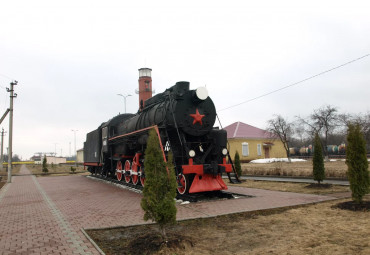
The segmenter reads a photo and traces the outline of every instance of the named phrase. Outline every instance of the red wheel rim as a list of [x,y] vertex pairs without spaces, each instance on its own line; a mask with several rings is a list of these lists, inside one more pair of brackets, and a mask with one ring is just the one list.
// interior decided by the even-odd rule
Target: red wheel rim
[[179,184],[182,184],[180,185],[179,185],[177,189],[180,194],[184,194],[186,191],[187,180],[186,179],[184,175],[182,174],[180,174],[178,180]]
[[120,181],[122,180],[122,163],[123,162],[119,161],[118,160],[116,168],[116,172],[117,180]]
[[135,161],[132,164],[132,183],[136,185],[137,185],[139,181],[138,170],[139,167]]
[[131,180],[131,175],[130,171],[131,169],[131,165],[129,160],[126,160],[124,168],[125,172],[125,179],[126,183],[129,183]]

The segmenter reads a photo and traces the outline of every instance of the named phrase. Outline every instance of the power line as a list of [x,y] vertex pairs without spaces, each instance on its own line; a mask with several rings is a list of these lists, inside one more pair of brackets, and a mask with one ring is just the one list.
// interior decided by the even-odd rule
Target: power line
[[[4,77],[10,80],[16,80],[13,78],[8,76],[1,73],[0,72],[0,76]],[[0,87],[5,89],[7,87],[2,86],[1,84]]]
[[227,107],[217,111],[219,112],[222,111],[241,105],[255,100],[269,95],[288,88],[299,84],[311,79],[315,78],[322,75],[337,69],[355,62],[367,57],[370,56],[370,54],[367,54],[363,56],[352,60],[343,64],[337,66],[309,77],[302,80],[294,83],[275,90],[256,97],[228,107]]
[[0,76],[2,76],[11,80],[15,80],[15,79],[6,75],[0,73]]

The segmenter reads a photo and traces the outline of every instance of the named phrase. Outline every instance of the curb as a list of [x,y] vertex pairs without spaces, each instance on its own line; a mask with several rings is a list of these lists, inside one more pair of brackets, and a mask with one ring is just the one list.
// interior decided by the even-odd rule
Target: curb
[[81,231],[84,235],[90,242],[101,255],[106,255],[99,247],[92,238],[88,235],[84,229],[84,228],[79,229],[81,230]]

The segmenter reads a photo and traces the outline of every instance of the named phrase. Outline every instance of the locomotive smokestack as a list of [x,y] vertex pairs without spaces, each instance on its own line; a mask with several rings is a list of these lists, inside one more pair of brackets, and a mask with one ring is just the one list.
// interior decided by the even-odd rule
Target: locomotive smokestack
[[139,71],[139,78],[138,83],[139,81],[139,87],[137,91],[136,89],[136,93],[139,94],[139,109],[142,109],[145,105],[145,101],[150,98],[152,97],[153,90],[152,89],[152,82],[151,73],[152,69],[148,68],[141,68],[137,70]]

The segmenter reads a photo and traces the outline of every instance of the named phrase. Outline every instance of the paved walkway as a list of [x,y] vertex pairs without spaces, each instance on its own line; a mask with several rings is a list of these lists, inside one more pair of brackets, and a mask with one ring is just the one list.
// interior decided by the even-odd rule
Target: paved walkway
[[[25,254],[99,254],[82,233],[81,228],[96,228],[131,225],[144,223],[143,218],[143,212],[140,206],[141,194],[130,191],[83,176],[45,177],[28,176],[13,176],[13,182],[4,186],[0,192],[0,255]],[[319,202],[334,199],[334,197],[270,191],[265,190],[236,187],[230,187],[230,191],[248,195],[253,197],[228,200],[192,203],[185,205],[177,205],[178,211],[177,216],[178,220],[204,217],[208,217],[225,214]],[[29,174],[29,170],[23,165],[20,174]]]

